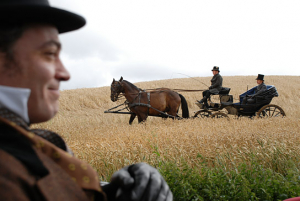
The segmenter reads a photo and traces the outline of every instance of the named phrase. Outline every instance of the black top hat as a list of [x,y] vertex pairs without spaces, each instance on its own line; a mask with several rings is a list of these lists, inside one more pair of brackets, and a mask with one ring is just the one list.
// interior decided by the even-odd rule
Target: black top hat
[[258,74],[258,75],[256,79],[256,80],[260,80],[264,81],[264,75],[262,74]]
[[58,29],[59,33],[62,33],[78,29],[84,26],[86,22],[84,18],[74,13],[64,10],[57,8],[51,7],[48,0],[0,0],[0,25],[11,25],[16,24],[16,25],[24,23],[46,23],[53,24]]
[[214,66],[212,70],[212,71],[216,71],[220,72],[219,67],[218,66]]

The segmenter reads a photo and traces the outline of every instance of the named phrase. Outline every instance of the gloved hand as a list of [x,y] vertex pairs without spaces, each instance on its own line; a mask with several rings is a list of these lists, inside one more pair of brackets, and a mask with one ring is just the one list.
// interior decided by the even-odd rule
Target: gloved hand
[[118,187],[118,190],[116,196],[116,200],[121,201],[121,200],[134,201],[173,201],[173,196],[165,180],[155,168],[145,163],[137,163],[139,164],[134,164],[126,167],[114,173],[111,179],[111,184]]

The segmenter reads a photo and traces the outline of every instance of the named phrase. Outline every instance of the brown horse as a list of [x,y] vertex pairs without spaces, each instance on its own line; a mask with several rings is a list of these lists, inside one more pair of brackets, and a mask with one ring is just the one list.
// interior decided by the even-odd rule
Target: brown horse
[[185,99],[182,95],[167,88],[161,88],[150,91],[144,91],[137,87],[131,83],[125,80],[124,81],[122,76],[118,82],[114,78],[111,87],[111,100],[114,102],[118,100],[120,93],[125,96],[129,107],[132,113],[129,122],[131,125],[136,116],[138,116],[138,121],[139,123],[146,120],[148,116],[157,116],[165,118],[169,117],[174,118],[180,118],[177,114],[180,104],[182,109],[182,118],[189,118],[189,112],[187,103]]

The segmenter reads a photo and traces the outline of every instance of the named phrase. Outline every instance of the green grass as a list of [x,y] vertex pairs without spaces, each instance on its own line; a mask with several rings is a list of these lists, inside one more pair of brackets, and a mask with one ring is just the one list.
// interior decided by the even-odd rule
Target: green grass
[[[162,153],[160,149],[155,145],[151,146],[157,159],[149,161],[146,156],[143,161],[157,168],[168,184],[174,196],[174,201],[190,201],[194,200],[207,201],[279,201],[294,197],[300,196],[300,159],[298,149],[290,149],[287,145],[269,142],[258,141],[258,145],[251,150],[242,150],[232,147],[223,152],[213,157],[206,157],[198,154],[197,159],[192,161],[188,158],[184,158],[170,159],[167,153]],[[112,164],[107,164],[107,168],[111,170],[101,178],[108,182],[111,174],[117,170]],[[134,161],[124,158],[127,163],[122,165],[134,164]]]
[[250,150],[246,153],[240,153],[240,158],[234,157],[229,153],[219,155],[213,160],[199,155],[199,159],[193,166],[189,165],[182,158],[178,161],[169,161],[166,159],[160,161],[157,167],[166,180],[173,193],[174,199],[176,201],[198,200],[213,201],[237,200],[242,201],[254,200],[267,201],[278,201],[293,197],[300,196],[300,182],[299,161],[298,154],[278,147],[271,150],[265,147],[262,143],[259,152],[256,150]]

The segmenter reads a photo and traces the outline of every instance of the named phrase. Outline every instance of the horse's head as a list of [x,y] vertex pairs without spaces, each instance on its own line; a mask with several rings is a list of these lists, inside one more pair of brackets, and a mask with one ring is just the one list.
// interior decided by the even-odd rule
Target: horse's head
[[116,81],[114,78],[112,83],[111,86],[111,100],[114,102],[118,100],[119,94],[123,91],[123,87],[121,82],[123,81],[123,77],[121,77],[119,81]]

